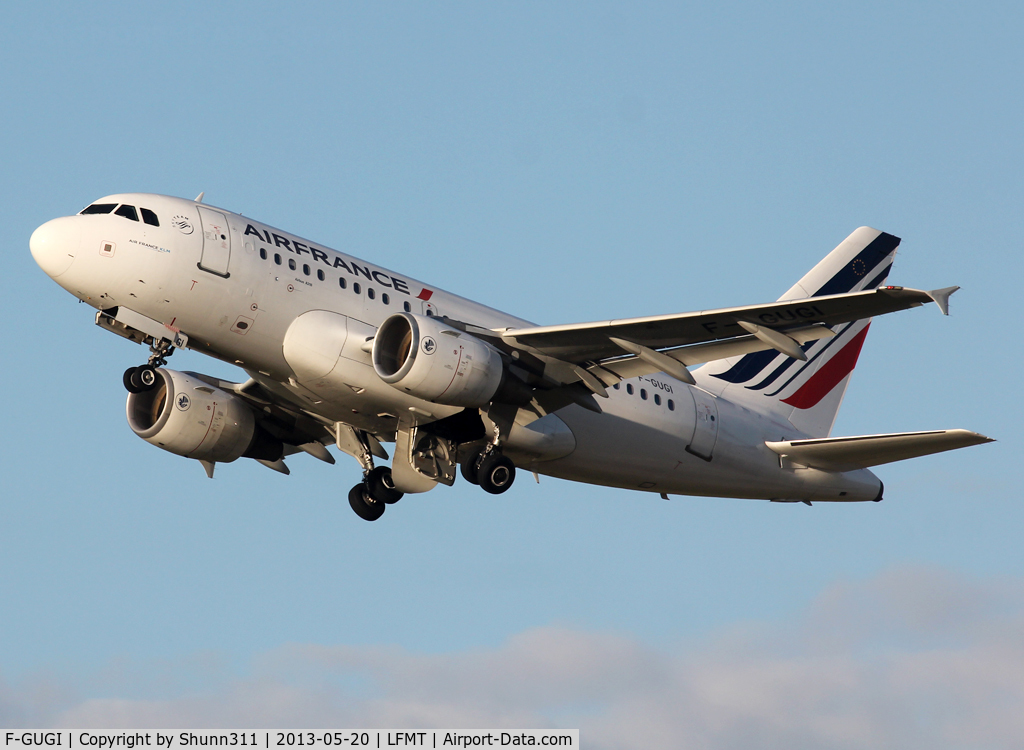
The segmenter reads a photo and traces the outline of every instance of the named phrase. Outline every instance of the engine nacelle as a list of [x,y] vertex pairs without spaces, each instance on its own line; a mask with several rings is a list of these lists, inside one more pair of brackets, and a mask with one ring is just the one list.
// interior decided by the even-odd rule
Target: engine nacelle
[[150,390],[129,395],[126,407],[128,423],[135,434],[152,444],[180,456],[214,462],[231,462],[244,455],[253,455],[251,448],[263,448],[260,438],[263,434],[256,423],[254,413],[244,400],[235,395],[214,387],[185,373],[159,368],[156,372],[159,381]]
[[490,402],[502,384],[505,369],[499,351],[479,338],[446,325],[437,318],[406,313],[397,313],[387,318],[380,327],[373,342],[372,358],[375,371],[383,381],[402,391],[431,402],[453,406],[480,407]]

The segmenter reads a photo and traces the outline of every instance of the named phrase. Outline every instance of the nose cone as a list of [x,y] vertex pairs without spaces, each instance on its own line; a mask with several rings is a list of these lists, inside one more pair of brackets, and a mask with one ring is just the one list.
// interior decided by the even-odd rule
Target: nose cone
[[46,274],[55,279],[68,270],[78,251],[78,236],[74,226],[74,217],[63,217],[46,222],[34,231],[30,239],[30,249],[34,259]]

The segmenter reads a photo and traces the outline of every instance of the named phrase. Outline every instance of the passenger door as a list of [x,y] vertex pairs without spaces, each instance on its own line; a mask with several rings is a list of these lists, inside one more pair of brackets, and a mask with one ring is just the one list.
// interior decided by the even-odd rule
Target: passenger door
[[203,250],[201,259],[198,265],[201,269],[225,278],[229,276],[228,270],[231,250],[231,235],[226,218],[223,214],[199,204],[198,208],[202,225],[203,239]]

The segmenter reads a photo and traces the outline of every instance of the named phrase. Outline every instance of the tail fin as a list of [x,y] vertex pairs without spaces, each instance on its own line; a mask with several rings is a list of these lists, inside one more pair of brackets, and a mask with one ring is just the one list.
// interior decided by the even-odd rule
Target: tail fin
[[[824,437],[830,433],[868,330],[870,319],[839,325],[834,328],[835,336],[810,342],[801,347],[808,358],[806,362],[769,350],[709,363],[693,372],[698,383],[715,392],[748,404],[760,411],[769,411],[784,417],[800,432],[811,437]],[[857,229],[782,296],[779,300],[799,299],[873,289],[882,285],[888,276],[900,238],[868,227]]]

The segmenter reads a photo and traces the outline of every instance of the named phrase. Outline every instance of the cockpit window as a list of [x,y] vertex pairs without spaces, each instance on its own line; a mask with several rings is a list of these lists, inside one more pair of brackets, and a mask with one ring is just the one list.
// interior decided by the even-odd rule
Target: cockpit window
[[152,211],[146,208],[139,208],[144,222],[150,225],[158,227],[160,225],[156,214]]
[[122,204],[115,212],[116,215],[135,221],[139,220],[135,207],[127,204]]
[[87,207],[80,212],[80,215],[93,214],[108,214],[113,211],[117,204],[110,203],[108,204],[93,204]]

